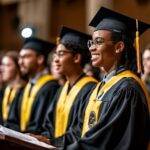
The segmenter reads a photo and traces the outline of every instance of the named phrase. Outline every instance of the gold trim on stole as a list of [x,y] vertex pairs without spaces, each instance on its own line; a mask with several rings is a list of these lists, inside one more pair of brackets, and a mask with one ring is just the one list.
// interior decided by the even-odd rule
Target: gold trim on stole
[[77,95],[83,87],[86,84],[90,82],[97,82],[94,78],[90,77],[84,77],[81,79],[73,86],[68,94],[67,93],[69,86],[69,82],[67,81],[64,86],[62,90],[56,107],[56,111],[55,126],[55,138],[62,136],[64,134],[65,134],[68,122],[69,116],[70,111],[73,104],[75,100]]
[[[26,130],[27,125],[30,119],[32,108],[33,103],[37,94],[43,85],[47,83],[48,81],[55,80],[53,76],[51,75],[45,75],[41,76],[37,81],[36,83],[32,88],[30,93],[31,83],[28,83],[25,88],[25,90],[23,94],[23,97],[21,107],[21,111],[20,126],[22,132]],[[28,94],[31,93],[30,95]]]
[[89,126],[89,119],[91,112],[94,112],[95,116],[95,120],[94,125],[96,124],[99,118],[98,119],[98,114],[100,111],[102,102],[101,99],[97,99],[99,100],[95,99],[100,96],[101,98],[107,93],[110,88],[123,78],[129,78],[127,77],[132,78],[134,78],[139,84],[143,90],[146,96],[146,97],[148,101],[148,94],[146,90],[145,86],[141,79],[131,72],[132,71],[127,70],[122,72],[121,73],[114,76],[105,84],[104,85],[100,90],[99,92],[98,89],[100,88],[98,88],[100,84],[97,85],[97,86],[92,93],[89,99],[89,102],[85,111],[84,122],[82,132],[82,138],[86,132],[90,129]]
[[16,95],[17,89],[16,88],[12,88],[9,86],[7,86],[4,93],[2,104],[2,112],[3,120],[6,121],[8,117],[10,107]]

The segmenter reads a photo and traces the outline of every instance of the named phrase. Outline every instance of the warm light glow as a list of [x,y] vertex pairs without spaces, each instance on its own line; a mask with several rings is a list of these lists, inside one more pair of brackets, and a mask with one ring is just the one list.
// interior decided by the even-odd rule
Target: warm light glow
[[21,34],[23,38],[28,38],[32,36],[33,32],[31,28],[27,27],[23,29],[22,28]]

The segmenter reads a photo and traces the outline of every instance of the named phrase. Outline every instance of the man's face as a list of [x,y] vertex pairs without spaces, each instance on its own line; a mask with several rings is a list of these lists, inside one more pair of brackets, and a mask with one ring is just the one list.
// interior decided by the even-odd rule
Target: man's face
[[2,58],[2,67],[1,65],[2,73],[2,80],[5,82],[9,82],[15,79],[18,73],[17,69],[18,69],[16,66],[15,62],[12,60],[12,58],[5,56]]
[[56,49],[56,52],[54,53],[53,62],[53,67],[58,74],[65,75],[69,73],[73,68],[75,64],[74,61],[74,55],[70,50],[66,49],[64,45],[63,44],[59,44]]
[[146,74],[150,74],[150,50],[148,49],[144,51],[143,56],[143,61],[144,71]]
[[38,67],[38,56],[36,52],[34,50],[30,49],[21,49],[19,59],[19,63],[21,71],[23,75],[30,75],[35,74]]
[[92,65],[96,67],[104,67],[105,70],[109,70],[116,60],[115,53],[115,47],[111,39],[111,32],[106,30],[98,30],[93,33],[93,43],[94,43],[89,49],[91,53],[92,58],[91,56]]

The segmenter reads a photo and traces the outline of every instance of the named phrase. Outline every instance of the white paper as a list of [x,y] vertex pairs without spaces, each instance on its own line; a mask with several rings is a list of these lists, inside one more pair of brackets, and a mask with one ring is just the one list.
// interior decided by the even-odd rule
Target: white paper
[[56,148],[50,145],[40,141],[34,137],[31,136],[23,133],[12,130],[7,128],[0,125],[0,133],[8,136],[13,137],[20,140],[25,141],[29,143],[30,143],[46,148]]

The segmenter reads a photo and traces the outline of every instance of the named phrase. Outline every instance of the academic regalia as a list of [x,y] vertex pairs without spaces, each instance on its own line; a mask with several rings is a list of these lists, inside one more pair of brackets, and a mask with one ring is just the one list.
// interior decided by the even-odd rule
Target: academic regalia
[[4,87],[3,86],[0,90],[0,111],[1,109],[0,114],[0,123],[2,126],[3,121],[2,116],[2,100],[4,91]]
[[[18,106],[15,107],[14,111],[16,115],[16,118],[15,123],[16,121],[17,122],[16,126],[16,130],[17,130],[21,132],[27,132],[37,134],[42,131],[41,130],[41,126],[42,126],[46,111],[47,111],[47,107],[50,105],[53,98],[59,87],[59,85],[55,78],[51,75],[49,73],[46,67],[46,63],[45,65],[48,55],[48,54],[55,46],[55,44],[33,37],[32,37],[25,40],[22,49],[28,51],[29,49],[34,51],[38,54],[44,56],[45,62],[43,62],[42,66],[40,66],[45,68],[41,71],[37,73],[31,78],[30,77],[29,81],[25,87],[24,91],[19,101]],[[11,122],[15,122],[12,120],[10,119]]]
[[15,125],[14,123],[10,123],[9,125],[9,118],[13,118],[14,121],[16,117],[16,114],[14,114],[14,108],[16,105],[17,102],[18,104],[19,99],[23,92],[24,86],[24,84],[22,84],[22,85],[16,88],[11,88],[8,86],[7,86],[2,90],[1,105],[1,109],[0,109],[1,111],[2,125],[12,129],[15,129]]
[[17,117],[18,113],[17,115],[16,110],[18,110],[17,107],[18,109],[18,104],[21,97],[23,93],[24,89],[24,87],[21,87],[17,92],[12,103],[10,107],[9,114],[7,120],[8,121],[3,121],[3,126],[4,126],[11,129],[19,131],[18,130],[20,129],[18,129],[19,123],[17,120]]
[[[81,109],[81,115],[84,111],[85,113],[83,120],[82,138],[64,149],[71,150],[131,150],[135,150],[137,149],[142,150],[146,150],[148,142],[150,130],[150,124],[148,107],[147,103],[148,97],[144,86],[141,80],[129,69],[127,65],[123,66],[118,66],[121,64],[118,64],[117,68],[111,72],[106,76],[106,81],[99,83],[92,93],[85,107]],[[106,30],[118,33],[123,37],[127,36],[131,38],[132,44],[135,36],[132,32],[136,31],[135,26],[135,20],[126,16],[120,14],[105,8],[101,8],[95,16],[90,25],[96,28],[96,30]],[[139,22],[139,31],[141,35],[149,26],[148,24],[144,24],[143,22]]]
[[14,105],[13,110],[14,111],[12,114],[15,114],[15,120],[13,116],[13,115],[10,116],[8,122],[9,120],[9,126],[7,124],[7,128],[8,127],[12,125],[10,124],[15,124],[12,126],[15,126],[14,130],[21,131],[19,132],[25,132],[39,134],[37,133],[41,132],[41,128],[43,121],[45,117],[45,112],[46,114],[47,108],[50,104],[51,106],[51,102],[56,92],[59,87],[58,82],[55,80],[49,80],[51,81],[47,81],[38,91],[34,99],[34,101],[32,105],[31,106],[31,110],[29,119],[27,125],[26,123],[26,128],[22,131],[21,128],[21,110],[23,103],[22,105],[23,99],[23,97],[25,90],[22,94],[20,98],[19,102]]
[[[50,138],[52,144],[58,147],[62,147],[68,143],[72,143],[76,139],[77,139],[81,136],[82,120],[75,120],[80,105],[84,105],[85,101],[86,101],[87,95],[90,92],[97,82],[94,78],[85,76],[82,72],[82,70],[81,69],[81,73],[78,73],[79,78],[75,81],[71,82],[75,82],[71,88],[68,80],[60,90],[57,94],[53,103],[50,107],[43,127],[45,131],[41,134]],[[60,31],[59,38],[58,37],[59,40],[57,44],[62,44],[69,51],[73,54],[80,54],[81,58],[80,64],[71,67],[75,69],[79,67],[82,69],[84,65],[90,60],[90,54],[87,45],[87,41],[92,38],[91,37],[91,36],[85,33],[63,26]],[[64,71],[62,74],[69,78],[70,78],[69,75],[67,76]],[[56,51],[56,56],[57,54],[57,49]]]
[[[135,79],[131,78],[123,78],[112,87],[104,96],[100,96],[96,99],[100,104],[97,119],[94,111],[90,113],[88,120],[89,131],[87,131],[83,137],[75,143],[67,147],[66,149],[71,150],[76,150],[80,149],[87,150],[107,150],[105,149],[112,150],[133,150],[137,149],[146,150],[146,146],[148,139],[149,133],[149,113],[147,107],[146,98],[142,88],[141,88],[139,84]],[[92,108],[96,108],[96,103]],[[82,111],[86,112],[86,108]],[[81,119],[85,121],[84,118]],[[88,102],[86,106],[87,108]]]
[[[77,113],[80,106],[81,105],[83,106],[85,103],[88,97],[87,96],[90,91],[94,88],[96,84],[96,80],[92,80],[94,79],[90,77],[91,79],[80,89],[75,98],[71,106],[71,108],[68,114],[69,115],[68,118],[67,125],[65,133],[61,136],[60,137],[56,137],[55,132],[56,134],[55,128],[56,124],[56,120],[58,116],[56,115],[57,107],[61,98],[61,95],[63,99],[63,97],[62,92],[65,85],[61,88],[60,88],[55,97],[52,105],[49,108],[46,117],[43,127],[44,131],[43,130],[42,135],[47,136],[49,139],[50,137],[51,144],[56,146],[59,147],[64,147],[64,145],[71,143],[72,143],[78,139],[81,135],[82,123],[84,122],[81,120],[76,120],[77,118]],[[88,78],[84,76],[86,75],[82,75],[76,82],[69,90],[67,95],[69,95],[69,91],[70,93],[72,88],[73,89],[83,78]],[[65,102],[65,106],[69,106],[69,101],[70,99],[68,99],[68,101]],[[72,93],[74,92],[76,91],[72,91]],[[63,120],[62,118],[62,122],[63,124]],[[64,106],[59,106],[62,107]],[[59,129],[59,126],[57,126],[58,127]]]
[[[31,111],[31,115],[29,121],[25,130],[23,131],[20,129],[23,132],[35,133],[36,134],[41,132],[41,128],[43,123],[48,106],[52,104],[51,103],[56,92],[59,87],[58,82],[56,80],[52,80],[47,82],[39,89],[39,90],[36,95],[34,101],[32,105]],[[20,119],[21,117],[21,113],[22,99],[19,105],[19,117]],[[21,122],[21,121],[19,118],[19,122]]]

